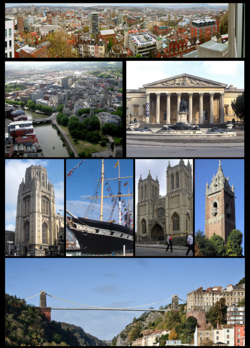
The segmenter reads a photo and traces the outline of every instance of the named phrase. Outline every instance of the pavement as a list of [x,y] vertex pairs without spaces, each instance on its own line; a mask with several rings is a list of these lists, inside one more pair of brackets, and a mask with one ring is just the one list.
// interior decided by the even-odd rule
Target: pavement
[[[149,256],[156,257],[167,257],[186,256],[187,248],[186,246],[173,245],[172,248],[173,253],[171,253],[170,247],[166,253],[166,250],[167,246],[162,244],[136,244],[135,247],[135,256],[144,256],[151,257]],[[187,256],[188,257],[193,257],[193,254],[191,250]]]

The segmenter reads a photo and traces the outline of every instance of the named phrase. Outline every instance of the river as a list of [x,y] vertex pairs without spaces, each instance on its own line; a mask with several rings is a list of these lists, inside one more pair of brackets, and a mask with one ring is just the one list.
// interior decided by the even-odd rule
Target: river
[[[44,157],[69,157],[68,150],[67,152],[66,146],[63,146],[63,142],[60,138],[60,135],[57,134],[57,130],[51,126],[53,125],[49,123],[45,123],[47,124],[35,125],[34,127],[35,133],[43,151]],[[38,114],[32,111],[28,110],[24,110],[26,115],[27,115],[28,119],[34,119],[45,118],[49,116],[47,116],[42,114]]]

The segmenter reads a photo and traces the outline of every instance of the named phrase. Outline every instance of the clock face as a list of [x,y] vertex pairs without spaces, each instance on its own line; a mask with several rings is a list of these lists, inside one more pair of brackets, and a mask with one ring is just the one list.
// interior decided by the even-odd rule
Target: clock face
[[163,217],[165,213],[164,209],[162,208],[158,210],[157,213],[157,217]]

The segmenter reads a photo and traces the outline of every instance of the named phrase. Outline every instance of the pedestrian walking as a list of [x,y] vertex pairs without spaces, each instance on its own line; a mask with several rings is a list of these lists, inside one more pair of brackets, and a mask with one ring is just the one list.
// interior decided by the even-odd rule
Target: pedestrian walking
[[193,232],[191,232],[187,239],[188,249],[186,254],[187,256],[189,252],[191,249],[194,255],[193,242]]
[[170,234],[167,239],[167,243],[168,245],[166,249],[166,253],[168,250],[170,245],[171,249],[171,252],[173,252],[172,249],[172,235]]

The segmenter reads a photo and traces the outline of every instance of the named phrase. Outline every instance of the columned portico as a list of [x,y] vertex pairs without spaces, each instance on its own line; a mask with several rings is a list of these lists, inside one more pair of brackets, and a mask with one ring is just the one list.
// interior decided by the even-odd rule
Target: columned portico
[[214,97],[214,93],[210,93],[210,123],[214,123],[213,107]]
[[223,123],[224,121],[224,93],[221,93],[220,98],[221,96],[220,101],[220,123]]
[[179,111],[179,107],[181,99],[181,93],[177,93],[177,122],[180,122],[178,111]]
[[171,106],[170,103],[171,103],[170,101],[171,93],[168,92],[166,93],[167,97],[167,112],[166,123],[169,124],[170,124],[170,110]]
[[156,93],[157,97],[157,101],[156,112],[156,124],[160,124],[160,97],[161,93],[157,92],[159,93]]
[[202,124],[203,122],[203,97],[204,93],[199,93],[199,123]]
[[[188,114],[187,122],[194,124],[216,124],[223,123],[231,117],[235,117],[230,106],[230,99],[235,99],[240,92],[236,89],[219,82],[213,81],[188,74],[183,74],[147,84],[136,90],[127,90],[127,116],[136,117],[141,123],[156,124],[173,124],[180,121],[179,114],[181,100],[183,99],[187,102]],[[227,106],[226,110],[224,115],[224,107]]]
[[193,119],[192,113],[193,107],[193,93],[189,93],[189,123],[192,123]]

